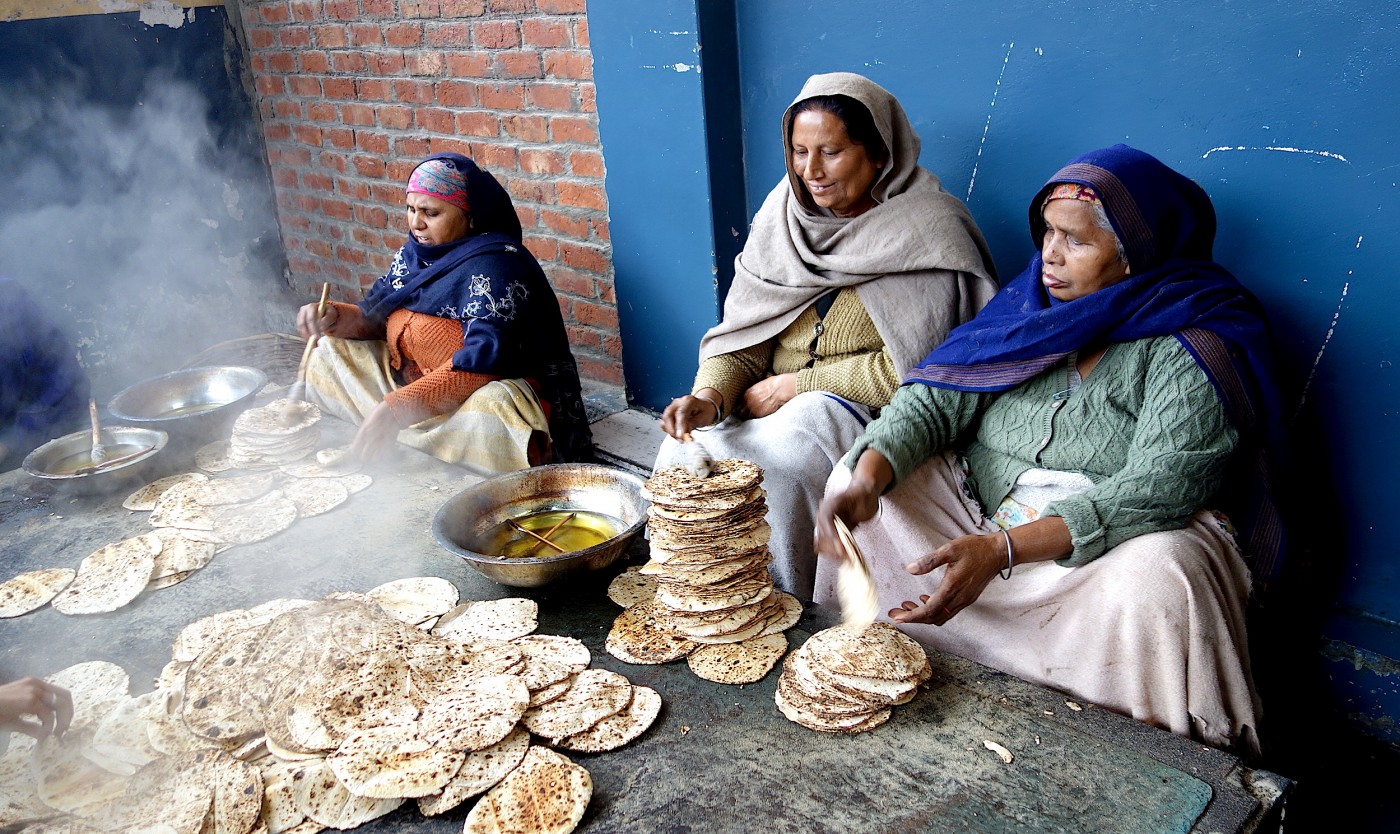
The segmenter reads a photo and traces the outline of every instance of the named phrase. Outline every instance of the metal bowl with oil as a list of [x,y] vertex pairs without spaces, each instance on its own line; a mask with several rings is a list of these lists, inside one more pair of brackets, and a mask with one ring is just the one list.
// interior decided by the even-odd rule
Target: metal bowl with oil
[[121,391],[109,402],[108,409],[118,422],[161,430],[180,440],[208,441],[228,436],[235,418],[251,404],[258,391],[267,384],[266,374],[257,368],[238,366],[208,366],[183,369],[139,382]]
[[[649,503],[642,495],[642,479],[633,473],[597,464],[552,464],[495,476],[469,487],[446,501],[435,515],[431,528],[439,544],[497,583],[517,587],[542,587],[565,577],[601,570],[615,563],[646,522]],[[512,522],[566,549],[562,553],[515,528]]]
[[31,451],[22,462],[22,469],[32,476],[45,480],[75,494],[93,494],[110,492],[125,487],[138,486],[144,482],[157,455],[166,447],[168,436],[164,431],[142,427],[113,426],[100,429],[106,460],[112,460],[131,455],[128,459],[86,473],[80,470],[93,464],[91,431],[80,431],[52,440]]

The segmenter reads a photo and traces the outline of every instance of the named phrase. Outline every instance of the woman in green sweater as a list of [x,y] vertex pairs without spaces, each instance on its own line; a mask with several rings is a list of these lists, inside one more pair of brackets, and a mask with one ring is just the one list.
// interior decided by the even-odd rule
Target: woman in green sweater
[[[1277,413],[1266,328],[1256,300],[1211,258],[1216,216],[1204,190],[1151,156],[1123,145],[1084,154],[1054,176],[1030,204],[1031,233],[1041,249],[1027,270],[919,365],[833,473],[817,518],[817,547],[824,556],[816,582],[817,601],[835,600],[842,551],[832,518],[845,520],[873,564],[874,581],[889,618],[926,643],[1207,743],[1256,753],[1259,704],[1249,669],[1243,616],[1251,588],[1272,578],[1283,542],[1277,514],[1260,477],[1233,480],[1232,463],[1258,476],[1270,416]],[[1225,495],[1240,499],[1227,508],[1246,533],[1242,549],[1221,509]]]
[[660,422],[667,435],[657,459],[657,470],[685,459],[682,441],[695,437],[714,458],[744,458],[763,466],[775,584],[805,600],[810,598],[816,558],[812,543],[813,516],[832,466],[878,409],[886,404],[905,373],[956,325],[969,319],[994,295],[996,285],[983,238],[963,203],[942,189],[936,176],[918,165],[920,142],[897,100],[877,84],[849,72],[811,77],[781,123],[788,171],[756,214],[725,303],[723,319],[700,342],[700,366],[691,392],[668,405]]

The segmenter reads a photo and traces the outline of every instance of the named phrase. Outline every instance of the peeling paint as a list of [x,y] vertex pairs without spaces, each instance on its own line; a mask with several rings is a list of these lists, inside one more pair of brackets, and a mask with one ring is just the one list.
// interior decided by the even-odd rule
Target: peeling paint
[[143,4],[139,18],[142,23],[148,26],[156,26],[161,25],[173,28],[179,28],[184,25],[187,20],[187,13],[185,9],[167,0],[153,0],[147,4]]
[[[1349,292],[1350,280],[1344,283],[1341,295],[1333,317],[1320,349],[1316,355],[1301,393],[1298,404],[1293,416],[1295,422],[1304,405],[1311,385],[1339,321],[1345,301]],[[1348,280],[1352,275],[1354,271],[1348,270]],[[1360,244],[1360,238],[1358,238],[1358,248]]]
[[[87,15],[141,12],[141,21],[148,25],[164,25],[177,27],[186,21],[182,13],[178,23],[170,23],[170,6],[181,12],[186,9],[224,5],[222,0],[128,0],[0,0],[0,21],[30,20]],[[156,17],[148,20],[148,11]]]
[[683,63],[675,63],[677,64],[655,65],[640,65],[640,69],[652,69],[671,70],[680,73],[688,72],[692,70],[698,73],[702,70],[698,65],[694,65]]
[[1329,151],[1276,146],[1249,147],[1245,146],[1223,146],[1210,149],[1202,155],[1203,160],[1215,152],[1239,151],[1271,151],[1320,156],[1334,159],[1349,164],[1349,160],[1340,154]]
[[997,79],[987,117],[984,127],[984,131],[977,152],[973,169],[971,173],[967,195],[966,199],[970,199],[975,183],[980,161],[988,136],[993,113],[1002,83],[1015,42],[1010,42],[1005,55],[1002,67]]

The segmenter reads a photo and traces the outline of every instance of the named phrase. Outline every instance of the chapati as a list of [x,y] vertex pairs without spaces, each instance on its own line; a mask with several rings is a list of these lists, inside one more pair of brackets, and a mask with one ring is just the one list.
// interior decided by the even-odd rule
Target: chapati
[[281,492],[296,506],[298,517],[311,517],[327,512],[345,502],[349,494],[348,489],[338,479],[304,479],[294,480],[281,486]]
[[245,503],[265,495],[279,483],[273,476],[263,473],[248,474],[204,480],[191,487],[190,492],[198,503],[204,506],[218,506]]
[[416,626],[442,616],[456,605],[460,595],[456,586],[447,580],[436,577],[412,577],[388,582],[366,592],[366,596],[388,614],[401,622]]
[[348,829],[388,814],[403,803],[403,798],[378,799],[354,795],[340,781],[325,760],[307,761],[292,773],[293,797],[300,812],[320,824],[331,828]]
[[627,608],[615,620],[606,639],[605,648],[610,654],[626,662],[636,664],[662,664],[684,657],[697,647],[695,642],[677,633],[663,620],[664,608],[655,601],[639,603]]
[[381,726],[365,730],[348,737],[326,760],[327,765],[348,791],[356,796],[383,799],[426,796],[440,791],[459,770],[465,759],[465,753],[436,745],[418,733],[418,726],[411,724]]
[[468,753],[457,773],[439,793],[418,798],[418,808],[424,815],[435,816],[456,807],[466,800],[491,788],[519,765],[530,747],[530,734],[524,729],[517,726],[504,738],[494,745]]
[[133,698],[128,698],[120,702],[97,723],[88,758],[111,772],[126,775],[134,774],[138,769],[158,759],[162,754],[151,745],[147,730],[146,714],[159,700],[161,693],[155,691]]
[[213,532],[224,541],[234,544],[247,544],[263,540],[287,528],[296,520],[298,513],[296,505],[279,491],[275,490],[251,502],[214,508],[211,514],[213,521]]
[[560,747],[579,752],[598,753],[617,749],[638,737],[652,725],[659,714],[663,699],[656,691],[648,687],[634,685],[630,702],[624,710],[601,720],[591,728],[558,741]]
[[522,598],[505,598],[497,600],[486,600],[474,602],[459,615],[450,619],[446,616],[431,630],[435,635],[462,642],[469,642],[477,640],[510,640],[533,633],[538,625],[538,604],[533,600]]
[[209,531],[213,529],[213,520],[208,508],[197,500],[196,491],[202,484],[195,482],[186,482],[171,486],[162,493],[155,503],[148,521],[154,527],[174,527],[193,530]]
[[587,770],[554,751],[539,747],[531,747],[520,765],[481,798],[466,817],[463,834],[505,834],[509,832],[530,832],[534,834],[569,834],[582,818],[592,794],[592,780]]
[[230,450],[230,440],[218,440],[204,445],[196,451],[194,459],[196,467],[206,472],[215,473],[227,471],[235,467],[229,456]]
[[642,573],[640,566],[630,566],[610,582],[607,592],[608,597],[614,602],[624,608],[654,598],[656,591],[656,581]]
[[167,490],[176,485],[184,483],[201,483],[208,480],[208,476],[198,472],[186,472],[160,478],[141,487],[127,497],[123,502],[122,506],[127,509],[135,511],[152,511],[161,495]]
[[587,669],[574,676],[571,688],[559,698],[526,711],[520,720],[531,733],[549,739],[559,739],[582,732],[603,719],[624,709],[631,698],[631,684],[624,676],[604,669]]
[[68,568],[45,568],[22,573],[0,584],[0,619],[21,616],[44,606],[73,581],[77,572]]
[[754,683],[763,679],[788,649],[787,638],[782,634],[772,634],[735,643],[702,646],[686,658],[689,666],[698,677],[718,683],[733,684],[743,684]]
[[52,599],[51,605],[64,614],[88,614],[114,611],[137,597],[146,586],[152,574],[155,556],[161,546],[160,540],[151,533],[104,546],[83,559],[72,582]]

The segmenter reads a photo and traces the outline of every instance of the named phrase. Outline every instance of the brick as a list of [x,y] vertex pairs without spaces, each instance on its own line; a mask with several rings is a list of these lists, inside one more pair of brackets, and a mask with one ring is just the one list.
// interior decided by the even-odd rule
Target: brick
[[601,273],[605,273],[610,263],[605,254],[595,247],[565,241],[560,243],[560,251],[563,262],[567,265],[576,268]]
[[292,169],[278,167],[272,171],[273,181],[275,185],[287,188],[295,188],[298,184],[298,176],[296,171]]
[[388,101],[392,99],[392,89],[390,80],[371,78],[361,78],[354,81],[356,96],[359,100]]
[[380,26],[373,24],[353,24],[349,27],[351,43],[356,46],[377,46],[382,45],[382,30]]
[[603,346],[606,353],[615,360],[621,360],[622,356],[622,342],[620,336],[611,334],[603,336]]
[[299,49],[307,47],[311,44],[311,32],[306,26],[288,26],[281,29],[278,34],[278,41],[282,47],[290,49]]
[[419,108],[415,114],[417,124],[423,129],[435,134],[452,134],[455,130],[455,114],[448,110],[441,108]]
[[336,192],[356,201],[368,200],[370,196],[370,190],[368,184],[360,181],[343,178],[335,178]]
[[[392,152],[398,157],[404,159],[418,160],[429,154],[429,146],[426,138],[414,137],[401,137],[394,139],[392,145]],[[401,181],[406,180],[407,176],[397,179]]]
[[272,52],[267,55],[268,66],[270,70],[286,74],[288,74],[296,72],[296,58],[294,53],[288,52]]
[[346,48],[349,44],[348,33],[345,26],[336,24],[327,24],[313,27],[315,43],[320,47],[326,49]]
[[338,122],[338,108],[334,105],[321,100],[307,102],[306,110],[307,118],[312,121],[324,124]]
[[302,23],[314,21],[319,18],[320,14],[319,3],[311,2],[307,0],[303,0],[300,2],[291,2],[290,9],[292,19]]
[[355,104],[342,104],[341,109],[342,122],[347,125],[353,125],[366,126],[374,124],[373,110],[369,105]]
[[622,385],[624,381],[622,372],[622,368],[620,364],[611,360],[607,361],[594,360],[590,357],[578,358],[581,377],[613,385]]
[[328,176],[323,174],[311,172],[307,172],[301,175],[301,181],[304,187],[310,190],[331,192],[333,189],[333,180]]
[[566,333],[572,349],[577,349],[581,348],[598,350],[602,349],[602,336],[597,330],[575,326],[566,326]]
[[544,53],[544,70],[546,77],[582,79],[592,79],[591,58],[588,52],[565,50],[549,50]]
[[405,56],[408,72],[413,75],[426,76],[438,76],[444,74],[445,66],[445,59],[442,53],[429,51],[416,51]]
[[596,297],[597,281],[595,277],[574,270],[555,267],[550,273],[551,282],[557,290],[585,299],[591,299]]
[[321,80],[322,93],[327,99],[352,100],[357,98],[354,80],[349,78],[335,77],[326,77]]
[[357,174],[363,177],[372,178],[382,178],[385,173],[385,163],[382,157],[370,155],[355,155],[351,161]]
[[534,109],[561,111],[570,112],[574,111],[574,89],[571,85],[557,84],[531,84],[526,90],[527,100]]
[[332,19],[343,20],[354,20],[359,19],[360,15],[358,4],[355,0],[328,0],[324,6],[326,15]]
[[290,92],[294,95],[306,97],[321,97],[320,79],[314,76],[302,75],[294,75],[288,81]]
[[353,215],[352,206],[347,202],[340,200],[325,199],[321,201],[322,211],[327,215],[342,220],[349,220]]
[[300,52],[299,57],[300,66],[303,73],[323,74],[329,72],[330,68],[329,58],[325,52],[316,50],[308,50]]
[[447,55],[447,69],[448,75],[458,78],[484,78],[489,77],[490,62],[489,56],[483,53],[456,53]]
[[534,0],[490,0],[490,10],[495,13],[514,14],[519,14],[533,12],[536,8]]
[[515,20],[489,20],[473,24],[471,28],[474,45],[479,48],[483,48],[495,50],[517,48],[521,43],[521,36],[519,26]]
[[478,17],[485,13],[486,7],[485,0],[439,0],[441,12],[441,17],[445,19]]
[[525,241],[526,248],[542,263],[554,260],[557,255],[558,243],[551,238],[528,237]]
[[[368,70],[368,57],[365,52],[343,52],[331,54],[332,69],[337,72],[351,74],[362,74]],[[342,79],[348,82],[351,79]]]
[[259,111],[264,121],[269,122],[276,118],[275,110],[273,103],[270,99],[262,99],[258,104]]
[[549,126],[545,118],[541,116],[509,114],[502,116],[501,123],[503,128],[507,134],[523,141],[540,143],[546,141],[549,137]]
[[420,104],[431,104],[434,99],[434,84],[425,81],[409,79],[395,79],[393,83],[394,95],[397,101]]
[[403,187],[399,184],[375,183],[371,185],[371,196],[374,203],[391,206],[402,206],[404,199]]
[[586,113],[592,113],[596,112],[596,92],[595,87],[591,84],[586,83],[579,86],[580,104],[579,111]]
[[320,128],[313,125],[293,125],[293,135],[297,141],[303,144],[319,147],[322,141],[322,134]]
[[520,85],[509,85],[481,84],[477,88],[478,98],[482,106],[494,109],[516,111],[524,108],[524,88]]
[[413,19],[437,19],[441,14],[438,0],[400,0],[400,13],[402,17]]
[[564,158],[562,154],[555,151],[532,149],[520,150],[519,157],[519,162],[521,170],[527,173],[541,175],[557,175],[564,172]]
[[272,30],[265,27],[253,27],[248,32],[250,46],[255,49],[266,49],[275,45],[276,38]]
[[382,206],[355,206],[355,219],[361,223],[375,228],[382,229],[388,227],[388,213]]
[[532,18],[523,21],[521,25],[521,36],[524,44],[539,47],[567,47],[572,45],[571,28],[566,22],[539,18]]
[[515,212],[523,230],[528,235],[532,229],[537,228],[538,222],[538,215],[530,206],[522,205],[515,205]]
[[390,46],[403,48],[419,46],[423,40],[423,26],[418,23],[401,23],[385,27],[383,34],[385,43]]
[[282,95],[285,91],[285,81],[281,76],[265,75],[259,75],[255,81],[255,88],[260,95],[268,97]]
[[350,149],[355,147],[355,135],[353,130],[342,128],[334,128],[325,130],[326,144],[338,149]]
[[543,76],[539,53],[534,51],[503,51],[495,54],[493,63],[497,67],[499,76],[509,78],[538,78]]
[[414,121],[413,112],[409,107],[397,105],[375,107],[376,120],[381,127],[394,130],[406,130],[412,127]]
[[266,56],[264,53],[254,53],[250,59],[250,69],[256,74],[264,74],[268,72]]
[[365,252],[359,248],[343,245],[335,247],[335,256],[340,263],[359,265],[363,265],[367,262],[367,257]]
[[549,14],[563,15],[568,14],[586,14],[586,0],[538,0],[538,7],[540,11]]
[[362,12],[364,16],[384,19],[396,17],[395,4],[395,0],[360,0]]
[[600,240],[606,241],[610,241],[610,227],[606,218],[594,218],[590,221],[593,228],[594,235]]
[[473,146],[473,153],[469,155],[482,167],[492,172],[498,180],[504,179],[501,173],[516,170],[518,164],[517,159],[517,151],[513,146],[494,144],[479,144]]
[[[415,158],[409,159],[397,154],[386,162],[386,178],[396,184],[397,189],[403,188],[400,184],[404,184],[420,160]],[[396,196],[391,198],[394,203],[402,203],[403,197],[401,189]]]
[[437,82],[436,89],[436,95],[438,103],[447,107],[469,107],[477,105],[477,86],[472,83],[460,81],[445,80]]
[[570,170],[574,176],[602,179],[605,175],[605,170],[603,156],[595,151],[576,150],[569,153],[568,157]]
[[286,100],[274,102],[273,106],[275,114],[278,118],[292,120],[299,120],[304,116],[300,102]]
[[586,48],[591,46],[587,17],[576,20],[574,24],[574,43],[577,47]]
[[598,145],[598,132],[591,118],[557,116],[550,119],[549,124],[550,135],[554,142],[561,143],[572,143]]
[[324,168],[330,169],[342,174],[346,172],[348,167],[348,161],[345,155],[329,151],[323,151],[316,156],[317,164]]
[[290,126],[278,123],[269,123],[264,126],[264,137],[269,142],[273,142],[286,141],[290,139]]
[[512,176],[506,183],[507,190],[514,199],[544,204],[552,204],[555,200],[555,188],[552,182],[517,178]]
[[546,228],[565,236],[580,239],[587,239],[589,232],[589,224],[585,219],[563,213],[555,210],[545,209],[540,214]]
[[575,319],[579,324],[588,325],[616,330],[617,326],[616,308],[605,305],[579,300],[573,303],[572,307]]
[[277,2],[262,5],[258,10],[259,16],[262,21],[266,23],[286,23],[290,21],[290,11],[285,3]]
[[572,207],[593,209],[601,211],[606,210],[607,203],[605,193],[601,186],[563,181],[556,183],[559,204]]
[[428,46],[461,48],[469,44],[469,27],[464,23],[430,25],[425,32],[425,39]]
[[356,227],[352,229],[352,236],[356,242],[369,246],[376,246],[380,244],[381,239],[378,233],[362,228]]
[[405,57],[403,52],[381,52],[373,55],[371,62],[374,72],[379,75],[399,75],[403,73],[405,68]]
[[456,114],[456,132],[469,136],[492,137],[501,136],[501,124],[494,114],[480,111]]

